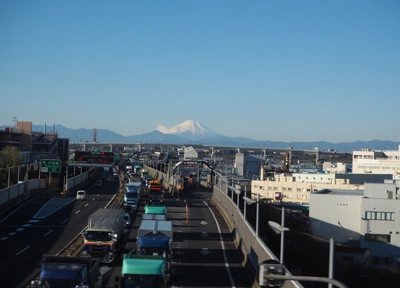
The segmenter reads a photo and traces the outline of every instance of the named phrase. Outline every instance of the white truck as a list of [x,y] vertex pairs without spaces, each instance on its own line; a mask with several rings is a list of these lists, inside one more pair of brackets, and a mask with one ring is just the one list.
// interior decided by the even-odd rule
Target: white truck
[[164,257],[167,261],[169,269],[171,265],[172,253],[173,230],[172,221],[146,220],[142,220],[139,228],[137,232],[137,255],[156,255]]

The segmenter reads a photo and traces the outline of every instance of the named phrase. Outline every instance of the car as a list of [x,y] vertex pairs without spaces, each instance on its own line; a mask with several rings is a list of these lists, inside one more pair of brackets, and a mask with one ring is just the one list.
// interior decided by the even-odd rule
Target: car
[[128,201],[124,203],[124,209],[127,209],[128,207],[132,207],[130,208],[134,211],[137,211],[137,206],[136,201]]
[[76,199],[79,200],[86,200],[86,191],[84,190],[78,190],[77,193]]
[[125,228],[130,228],[131,224],[131,220],[130,215],[129,213],[125,213],[124,216],[124,222]]
[[119,174],[115,172],[113,174],[113,179],[118,179],[119,178]]

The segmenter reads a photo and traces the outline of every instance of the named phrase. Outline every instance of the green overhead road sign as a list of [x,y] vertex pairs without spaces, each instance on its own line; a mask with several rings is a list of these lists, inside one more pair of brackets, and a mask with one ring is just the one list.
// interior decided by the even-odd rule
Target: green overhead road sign
[[41,162],[41,172],[58,173],[62,172],[61,171],[61,160],[47,159],[42,159]]

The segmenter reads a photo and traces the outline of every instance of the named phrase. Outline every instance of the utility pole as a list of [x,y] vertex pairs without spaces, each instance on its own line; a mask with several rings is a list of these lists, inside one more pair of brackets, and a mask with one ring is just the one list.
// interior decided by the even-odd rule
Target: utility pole
[[97,141],[98,130],[95,128],[93,130],[93,142],[96,143]]
[[14,120],[12,120],[14,123],[14,128],[16,128],[17,117],[16,119],[15,115],[12,119]]

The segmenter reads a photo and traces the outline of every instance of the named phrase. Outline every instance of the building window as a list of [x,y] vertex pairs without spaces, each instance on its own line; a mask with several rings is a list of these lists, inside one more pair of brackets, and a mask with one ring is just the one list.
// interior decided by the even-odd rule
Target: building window
[[273,187],[273,190],[277,190],[277,187]]
[[272,187],[273,186],[268,186],[268,190],[273,190]]
[[365,219],[368,220],[379,220],[394,221],[394,212],[380,212],[366,211],[365,214]]
[[288,191],[292,191],[292,188],[290,187],[288,187]]
[[386,243],[390,243],[391,238],[390,236],[392,235],[382,234],[371,234],[367,233],[366,235],[365,233],[365,242],[373,242]]
[[301,192],[301,188],[297,188],[296,190],[297,192]]
[[286,191],[286,187],[282,187],[282,191]]
[[254,185],[254,188],[259,188],[259,186],[258,185]]

